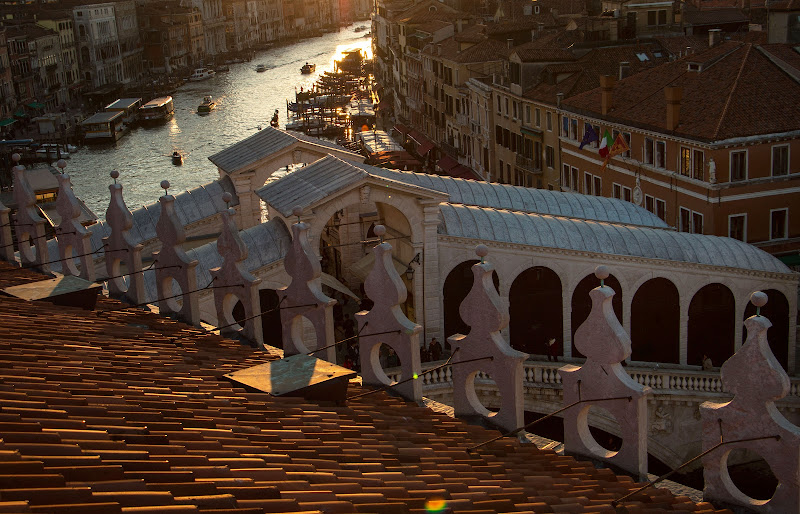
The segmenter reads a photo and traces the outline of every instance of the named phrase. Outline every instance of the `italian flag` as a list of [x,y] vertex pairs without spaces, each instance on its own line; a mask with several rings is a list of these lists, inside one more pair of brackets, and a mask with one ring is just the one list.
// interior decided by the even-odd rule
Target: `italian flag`
[[613,144],[613,140],[611,135],[607,130],[605,130],[603,136],[600,140],[599,145],[599,153],[601,157],[606,158],[609,154],[611,148]]

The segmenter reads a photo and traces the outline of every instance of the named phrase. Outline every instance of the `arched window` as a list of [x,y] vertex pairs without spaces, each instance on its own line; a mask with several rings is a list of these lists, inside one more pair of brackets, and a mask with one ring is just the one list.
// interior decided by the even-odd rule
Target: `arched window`
[[732,292],[722,284],[715,283],[704,286],[693,296],[689,309],[687,349],[687,364],[694,365],[702,365],[703,355],[709,356],[714,366],[719,366],[734,353],[735,315],[735,301]]
[[561,281],[557,274],[549,268],[537,266],[526,270],[515,279],[511,287],[509,295],[510,329],[510,345],[520,351],[531,354],[547,354],[546,344],[549,339],[555,338],[559,355],[563,354],[563,332],[562,289]]
[[641,285],[634,295],[631,307],[631,320],[632,360],[651,362],[679,363],[680,343],[680,300],[678,290],[672,282],[664,278],[653,278]]

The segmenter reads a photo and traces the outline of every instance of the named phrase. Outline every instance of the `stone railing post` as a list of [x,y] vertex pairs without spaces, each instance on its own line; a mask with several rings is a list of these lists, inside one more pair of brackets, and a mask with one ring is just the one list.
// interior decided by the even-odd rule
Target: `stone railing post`
[[[37,268],[44,273],[49,273],[48,255],[45,231],[45,221],[39,214],[36,208],[36,201],[35,194],[25,174],[25,167],[17,164],[13,169],[14,200],[17,206],[15,225],[15,230],[21,265],[25,267]],[[21,157],[16,153],[11,156],[14,161],[18,163]]]
[[[423,327],[410,321],[403,313],[399,305],[407,299],[407,290],[392,262],[392,245],[383,241],[372,249],[375,257],[373,266],[364,284],[366,295],[375,302],[371,310],[359,312],[355,315],[359,331],[359,353],[363,385],[388,385],[393,383],[383,370],[380,361],[380,352],[382,343],[390,347],[398,356],[401,366],[401,379],[406,380],[413,377],[418,377],[421,371],[420,350],[420,335]],[[422,380],[415,379],[398,385],[392,389],[408,400],[422,402]],[[382,224],[374,227],[375,234],[383,240],[386,230]],[[374,336],[369,334],[383,334]]]
[[[80,222],[81,207],[73,191],[70,176],[64,172],[67,162],[62,159],[56,163],[61,173],[57,175],[59,186],[56,204],[57,211],[61,218],[59,225],[55,227],[60,260],[62,264],[62,274],[76,276],[92,282],[96,279],[93,255],[91,248],[91,233]],[[76,267],[76,260],[81,265]]]
[[[631,341],[616,317],[612,307],[613,289],[602,284],[609,274],[605,266],[598,266],[594,274],[601,280],[601,286],[591,290],[592,309],[588,317],[575,333],[574,345],[587,359],[582,366],[567,365],[559,369],[563,385],[563,400],[565,406],[582,401],[564,412],[564,452],[582,455],[607,461],[645,480],[647,472],[647,397],[652,393],[651,389],[638,383],[627,374],[621,364],[631,353]],[[594,439],[589,429],[589,415],[592,405],[605,409],[615,417],[621,429],[622,445],[618,451],[612,451],[603,447]]]
[[14,250],[14,246],[11,227],[10,214],[10,209],[0,202],[0,258],[8,262],[15,262]]
[[[751,294],[751,301],[757,308],[757,314],[743,322],[747,330],[747,339],[740,349],[721,366],[721,378],[725,389],[735,397],[728,403],[705,402],[699,407],[703,425],[703,451],[708,450],[721,442],[746,439],[750,441],[733,442],[707,454],[703,459],[705,484],[704,499],[745,507],[748,511],[780,514],[800,512],[800,449],[800,428],[788,421],[776,408],[775,402],[789,394],[790,379],[773,354],[767,340],[767,331],[771,324],[768,319],[760,315],[760,308],[767,303],[767,295],[760,291]],[[731,450],[742,448],[756,453],[766,461],[779,483],[772,497],[766,501],[753,499],[741,491],[733,482],[728,472],[728,458]]]
[[312,324],[315,334],[316,348],[329,347],[313,355],[336,364],[336,354],[334,344],[333,307],[337,301],[323,294],[321,287],[321,265],[309,241],[309,224],[299,221],[303,208],[295,207],[292,213],[298,217],[298,222],[292,225],[293,238],[292,244],[284,258],[284,269],[291,278],[289,286],[279,289],[281,300],[279,304],[282,328],[283,351],[285,356],[312,352],[315,348],[308,348],[303,340],[303,318],[307,319]]
[[[129,231],[133,225],[133,216],[125,204],[122,193],[123,186],[116,181],[120,173],[115,170],[110,172],[110,176],[114,179],[114,183],[109,185],[110,197],[110,202],[106,212],[106,222],[110,228],[110,234],[103,239],[105,258],[105,266],[108,279],[109,292],[112,297],[124,299],[135,305],[142,304],[145,300],[144,276],[142,272],[142,262],[141,253],[144,245],[134,243]],[[127,282],[122,271],[122,264],[124,264],[127,272]]]
[[[264,345],[260,312],[261,312],[258,287],[261,281],[244,268],[243,264],[248,255],[247,246],[241,238],[235,221],[236,211],[229,205],[233,196],[226,191],[221,197],[228,207],[221,215],[222,230],[217,242],[217,249],[223,260],[222,266],[209,270],[215,279],[214,298],[218,321],[222,333],[240,333],[263,349]],[[237,301],[241,302],[244,309],[244,316],[247,320],[242,327],[233,316],[233,310]]]
[[[482,261],[471,266],[474,278],[472,288],[459,307],[460,316],[470,328],[469,335],[455,334],[447,339],[453,350],[452,365],[454,408],[455,416],[484,416],[496,425],[508,431],[514,430],[524,424],[524,372],[523,363],[528,355],[513,349],[499,332],[510,323],[508,309],[495,289],[492,277],[495,268],[491,263],[483,261],[489,249],[484,245],[477,245],[476,253]],[[492,413],[481,404],[475,389],[475,380],[480,371],[488,372],[500,392],[501,406],[498,412]],[[475,362],[460,363],[471,360]]]
[[[165,179],[160,185],[166,192],[159,200],[161,207],[160,217],[156,226],[156,231],[163,248],[153,254],[156,264],[155,269],[158,303],[161,314],[175,314],[177,318],[189,324],[198,325],[200,320],[199,302],[198,298],[196,268],[198,261],[190,259],[181,246],[186,238],[184,229],[175,212],[175,197],[167,193],[170,183]],[[173,288],[173,282],[177,283],[180,289],[180,296],[173,298],[176,294]]]

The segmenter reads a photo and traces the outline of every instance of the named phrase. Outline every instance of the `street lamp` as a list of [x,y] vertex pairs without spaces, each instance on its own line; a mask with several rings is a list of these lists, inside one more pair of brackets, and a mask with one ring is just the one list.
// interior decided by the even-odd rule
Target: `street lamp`
[[415,270],[411,265],[413,263],[420,264],[420,253],[417,253],[412,260],[408,263],[407,268],[404,273],[408,281],[412,281],[414,276]]

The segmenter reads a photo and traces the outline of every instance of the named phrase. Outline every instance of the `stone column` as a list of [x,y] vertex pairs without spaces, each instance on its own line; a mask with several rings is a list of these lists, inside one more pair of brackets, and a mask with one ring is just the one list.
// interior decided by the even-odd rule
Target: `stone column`
[[[262,282],[243,267],[248,255],[247,246],[241,238],[235,222],[236,211],[229,206],[222,214],[222,231],[217,241],[217,249],[223,260],[222,266],[209,270],[214,278],[214,300],[220,333],[240,333],[257,344],[259,348],[264,348],[261,318],[261,313],[258,285]],[[244,326],[227,326],[237,323],[231,314],[237,300],[242,303],[246,320]],[[226,191],[222,196],[224,202],[229,205],[233,196]]]
[[[333,319],[333,310],[336,300],[328,297],[322,292],[320,262],[309,242],[309,223],[299,222],[292,225],[293,241],[284,259],[284,269],[291,278],[289,286],[280,289],[278,293],[281,298],[280,310],[284,356],[289,356],[302,353],[311,353],[314,348],[308,348],[303,340],[303,332],[302,317],[308,319],[314,327],[317,348],[328,347],[314,356],[335,363],[336,359]],[[299,218],[302,214],[302,207],[295,207],[292,213]]]
[[[642,386],[630,377],[620,363],[631,354],[631,341],[629,335],[624,331],[613,310],[612,300],[615,293],[612,288],[602,285],[609,273],[605,266],[598,266],[595,274],[601,281],[601,286],[591,290],[592,309],[588,317],[575,333],[575,346],[588,360],[581,366],[566,365],[559,370],[563,385],[563,401],[566,406],[582,401],[564,412],[564,451],[607,461],[643,479],[647,477],[647,399],[651,392],[651,388]],[[618,452],[610,451],[598,444],[589,430],[589,412],[592,405],[604,408],[615,417],[621,428],[622,445]]]
[[[59,258],[62,264],[61,270],[64,275],[78,276],[90,282],[94,281],[96,277],[94,265],[94,258],[91,248],[91,233],[80,223],[81,207],[73,191],[70,176],[64,172],[66,161],[62,159],[56,163],[61,172],[57,177],[59,185],[56,206],[61,219],[56,229]],[[76,258],[80,264],[79,269],[75,264]],[[73,253],[78,256],[73,258]]]
[[247,171],[231,176],[239,202],[238,211],[238,226],[240,230],[244,230],[260,224],[261,219],[260,198],[255,194],[252,180],[255,175],[255,171]]
[[[761,292],[752,293],[751,301],[757,308],[757,314],[746,319],[747,340],[737,352],[722,365],[721,373],[724,389],[735,395],[732,401],[724,403],[705,402],[699,407],[703,423],[703,450],[710,452],[703,457],[705,486],[704,499],[743,507],[752,512],[783,514],[800,512],[800,450],[800,428],[788,421],[777,409],[774,402],[788,395],[791,383],[789,377],[773,355],[767,340],[767,331],[771,324],[768,319],[760,315],[760,308],[767,303],[767,295]],[[738,448],[746,449],[756,453],[766,461],[779,483],[772,497],[766,501],[754,500],[738,489],[728,475],[727,460],[729,452]],[[727,443],[720,447],[720,442]]]
[[10,209],[0,202],[0,258],[8,262],[15,262],[14,249],[14,245],[12,236],[10,216]]
[[[420,242],[418,243],[412,243],[412,250],[415,256],[419,254],[420,260],[416,267],[412,282],[411,292],[414,300],[414,310],[415,322],[424,322],[424,316],[426,304],[423,285],[424,279],[424,262],[425,256],[423,247],[424,243]],[[422,341],[425,342],[425,331],[423,327],[422,337]]]
[[[45,231],[45,221],[39,214],[36,208],[36,201],[35,194],[25,174],[25,167],[17,164],[13,169],[13,197],[17,207],[15,226],[15,230],[21,265],[25,267],[38,268],[42,273],[49,274],[50,272]],[[16,153],[11,156],[14,161],[18,163],[21,157]]]
[[740,320],[744,320],[744,318],[748,302],[746,301],[742,301],[739,295],[735,295],[734,300],[735,303],[734,308],[734,314],[735,318],[734,320],[735,326],[734,339],[734,352],[738,351],[741,347],[743,343],[744,325]]
[[567,277],[558,277],[561,279],[562,287],[562,336],[563,346],[562,344],[564,358],[571,358],[573,345],[571,329],[571,316],[572,312],[571,303],[572,295],[574,292],[575,286],[569,287],[567,283]]
[[[508,432],[524,424],[523,363],[529,355],[513,349],[506,340],[501,337],[500,330],[509,324],[508,306],[502,302],[494,286],[492,277],[494,269],[493,264],[483,261],[489,250],[485,245],[477,245],[476,254],[481,258],[481,262],[472,266],[474,279],[472,288],[459,307],[459,313],[466,324],[470,326],[470,335],[455,334],[448,339],[453,349],[452,366],[454,406],[456,416],[482,416]],[[498,412],[492,413],[483,406],[478,399],[474,381],[478,373],[485,369],[496,383],[501,399],[501,406]],[[481,361],[474,360],[486,358]]]
[[[401,312],[400,305],[407,299],[407,289],[392,262],[392,247],[389,243],[383,242],[372,248],[375,259],[374,265],[365,282],[365,289],[368,297],[375,302],[370,311],[363,311],[356,314],[359,332],[359,352],[363,385],[392,385],[391,381],[383,371],[380,361],[381,344],[386,344],[397,354],[401,364],[401,375],[403,379],[416,378],[392,388],[409,401],[422,402],[422,383],[417,378],[421,370],[420,353],[420,335],[423,327],[412,322]],[[378,224],[373,231],[382,239],[386,231],[384,226]],[[382,334],[373,336],[369,334]]]
[[[160,185],[165,191],[165,195],[160,198],[161,210],[160,217],[156,226],[156,231],[163,248],[153,253],[156,263],[155,270],[159,310],[163,314],[174,314],[184,322],[198,326],[200,322],[196,267],[199,261],[190,259],[182,247],[186,238],[184,229],[175,212],[175,197],[166,193],[170,185],[165,179]],[[177,298],[170,298],[175,295],[172,285],[174,280],[178,284],[181,290],[181,295]],[[182,305],[177,301],[182,298]]]
[[[123,186],[115,181],[119,176],[119,172],[115,170],[109,174],[114,180],[114,184],[109,185],[111,199],[106,212],[106,222],[111,230],[108,237],[103,238],[106,271],[110,296],[117,298],[122,298],[135,305],[142,304],[145,300],[145,293],[141,254],[143,245],[134,243],[129,231],[133,225],[133,216],[125,204],[122,194]],[[128,282],[126,285],[121,268],[123,262],[127,270]]]
[[687,365],[688,357],[688,333],[689,313],[689,309],[691,302],[691,298],[686,298],[680,291],[679,294],[680,316],[679,323],[680,328],[679,335],[679,363],[682,365]]
[[425,327],[425,337],[429,340],[434,337],[444,341],[443,310],[443,282],[440,276],[440,266],[438,248],[439,202],[423,203],[423,211],[424,219],[423,223],[424,231],[423,242],[424,246],[423,259],[423,293],[426,300],[424,316],[419,316],[418,320],[423,322]]

